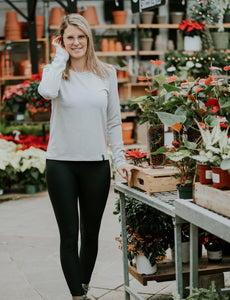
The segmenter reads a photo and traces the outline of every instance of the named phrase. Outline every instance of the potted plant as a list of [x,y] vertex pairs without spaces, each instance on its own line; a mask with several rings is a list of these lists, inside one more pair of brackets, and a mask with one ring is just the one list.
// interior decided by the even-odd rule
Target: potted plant
[[[130,197],[126,196],[125,207],[126,205],[126,214],[127,236],[126,236],[128,244],[128,258],[132,266],[135,258],[137,262],[140,259],[135,257],[142,256],[141,259],[145,256],[144,261],[148,260],[150,264],[149,269],[153,272],[150,266],[154,266],[158,262],[162,260],[165,256],[165,252],[168,248],[171,237],[171,233],[173,229],[173,225],[171,217],[157,211],[149,206],[134,199]],[[118,198],[115,208],[114,214],[119,215],[120,213],[120,203]],[[140,273],[148,273],[148,271],[144,271],[141,269]],[[121,242],[120,238],[116,239]]]
[[[201,288],[195,288],[193,289],[193,293],[184,299],[185,300],[196,300],[207,299],[224,300],[228,300],[230,295],[228,294],[230,293],[223,293],[220,289],[216,288],[215,283],[216,282],[212,281],[210,286],[209,289]],[[172,300],[183,300],[177,292],[173,293]]]
[[181,20],[183,21],[179,24],[178,29],[182,31],[184,38],[184,50],[187,51],[200,51],[201,49],[202,44],[201,39],[201,34],[203,30],[205,27],[205,25],[199,23],[188,19],[189,20]]
[[18,170],[19,186],[21,186],[25,187],[25,191],[29,193],[34,193],[38,190],[42,190],[44,188],[45,184],[45,151],[31,147],[23,151],[17,151],[16,155],[18,160]]
[[228,49],[229,41],[229,33],[224,31],[223,23],[224,19],[224,15],[227,10],[229,3],[229,1],[227,0],[215,0],[213,1],[218,8],[219,12],[218,17],[218,27],[219,27],[217,32],[213,32],[212,34],[213,38],[214,46],[216,50],[227,49]]
[[128,30],[124,30],[122,31],[117,31],[117,40],[122,43],[122,44],[124,51],[131,51],[133,49],[134,37],[134,32],[132,30],[126,31]]
[[141,50],[146,51],[150,51],[152,48],[153,42],[154,40],[152,36],[152,30],[150,28],[146,29],[142,28],[139,32],[140,42]]
[[163,111],[164,107],[165,97],[164,99],[165,93],[162,85],[166,79],[164,75],[160,74],[160,67],[164,62],[156,60],[151,60],[151,63],[156,66],[156,72],[157,74],[153,77],[146,77],[149,81],[149,85],[147,90],[148,95],[138,97],[131,100],[131,102],[137,110],[137,115],[139,119],[139,123],[142,124],[148,121],[148,131],[147,135],[148,139],[148,157],[150,157],[150,164],[153,166],[162,164],[163,160],[163,155],[159,154],[154,156],[150,154],[157,150],[160,147],[164,145],[164,126],[157,114],[158,111]]

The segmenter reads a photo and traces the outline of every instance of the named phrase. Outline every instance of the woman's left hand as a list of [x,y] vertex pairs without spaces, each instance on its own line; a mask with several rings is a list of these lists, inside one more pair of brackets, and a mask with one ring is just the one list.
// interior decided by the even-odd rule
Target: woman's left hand
[[127,180],[129,185],[131,184],[132,174],[132,170],[140,170],[139,168],[133,165],[126,163],[124,164],[122,164],[117,170],[118,172],[122,177],[123,178]]

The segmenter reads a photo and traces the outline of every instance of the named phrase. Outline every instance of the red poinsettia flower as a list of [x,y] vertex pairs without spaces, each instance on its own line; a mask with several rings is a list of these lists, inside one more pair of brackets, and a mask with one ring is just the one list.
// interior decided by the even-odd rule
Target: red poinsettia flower
[[138,159],[146,157],[147,153],[146,152],[142,152],[139,150],[133,149],[135,150],[129,150],[125,151],[127,159],[128,158],[134,158]]
[[211,112],[213,113],[217,113],[219,111],[220,107],[218,99],[214,98],[210,98],[209,100],[205,105],[206,107],[211,106]]
[[165,63],[163,61],[159,61],[158,59],[155,60],[150,60],[150,62],[154,64],[158,67],[163,64]]
[[190,32],[194,30],[203,30],[205,27],[205,25],[199,23],[194,21],[188,20],[181,20],[183,21],[179,24],[178,29],[184,31]]

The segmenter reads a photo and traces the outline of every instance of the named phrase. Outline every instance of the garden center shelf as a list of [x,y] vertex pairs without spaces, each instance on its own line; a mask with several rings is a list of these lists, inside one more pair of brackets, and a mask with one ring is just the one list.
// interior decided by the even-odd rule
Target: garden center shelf
[[[154,274],[146,275],[137,273],[137,270],[135,266],[130,266],[129,264],[129,273],[143,285],[146,286],[148,281],[156,281],[158,282],[174,280],[176,279],[175,270],[175,263],[169,260],[166,260],[161,262],[157,263],[157,272]],[[199,275],[208,275],[213,274],[230,271],[230,256],[224,256],[223,259],[222,263],[216,264],[215,264],[208,262],[207,256],[203,256],[205,257],[200,258],[198,263],[199,265],[198,271]],[[185,263],[187,264],[183,264],[183,277],[189,277],[190,270],[189,267],[189,263]]]

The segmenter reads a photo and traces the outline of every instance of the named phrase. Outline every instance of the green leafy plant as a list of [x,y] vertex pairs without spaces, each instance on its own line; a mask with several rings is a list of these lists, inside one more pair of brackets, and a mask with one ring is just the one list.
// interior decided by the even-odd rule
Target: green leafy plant
[[[224,293],[220,290],[222,289],[215,288],[215,283],[216,282],[212,281],[210,286],[209,289],[201,288],[195,288],[193,289],[193,293],[186,298],[184,300],[206,300],[204,299],[211,300],[228,300],[230,296],[230,294],[228,293]],[[176,300],[182,300],[184,299],[182,299],[178,293],[173,293],[173,295],[171,299]]]
[[[172,237],[173,227],[172,218],[154,209],[149,206],[134,199],[130,197],[126,196],[125,206],[126,210],[127,241],[128,243],[128,258],[131,263],[134,257],[139,254],[143,254],[149,259],[151,264],[153,265],[164,258],[165,254]],[[120,204],[119,199],[116,202],[115,207],[114,214],[120,215]],[[116,239],[121,242],[120,238]]]

